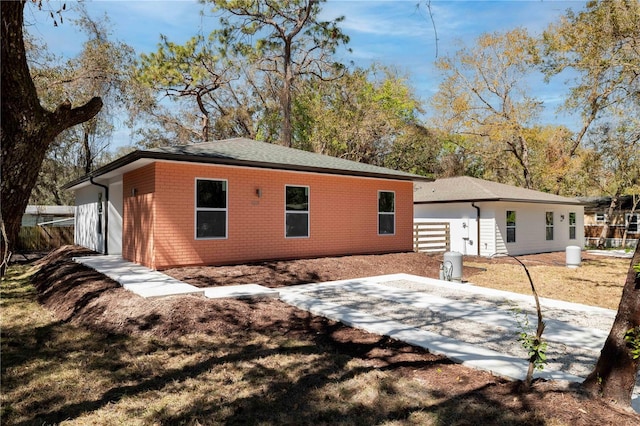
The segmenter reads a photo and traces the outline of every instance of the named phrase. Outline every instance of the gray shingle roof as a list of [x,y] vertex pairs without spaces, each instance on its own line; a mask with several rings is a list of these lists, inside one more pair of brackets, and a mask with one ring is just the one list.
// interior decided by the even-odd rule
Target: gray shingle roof
[[138,150],[124,156],[96,170],[90,174],[65,184],[63,188],[68,189],[84,184],[92,177],[97,178],[102,177],[111,178],[126,169],[130,170],[136,167],[137,162],[162,161],[179,161],[212,164],[219,164],[332,174],[346,175],[415,181],[429,181],[432,180],[418,175],[329,156],[243,138],[235,138],[205,143],[157,148],[146,150]]
[[213,160],[213,162],[230,162],[256,166],[311,171],[320,171],[328,173],[374,175],[408,179],[416,179],[426,180],[426,178],[409,173],[320,154],[244,138],[236,138],[210,142],[179,146],[156,148],[148,151],[151,152],[199,157],[205,160]]
[[571,204],[578,205],[582,204],[579,200],[513,186],[470,177],[465,176],[439,179],[432,182],[420,182],[414,184],[414,203],[434,203],[457,202],[488,201],[503,201],[526,202],[558,204]]

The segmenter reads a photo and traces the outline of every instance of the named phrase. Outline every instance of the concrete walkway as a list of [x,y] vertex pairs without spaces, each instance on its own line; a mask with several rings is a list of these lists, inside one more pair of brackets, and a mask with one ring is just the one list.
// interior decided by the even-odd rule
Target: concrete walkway
[[138,264],[124,260],[121,256],[111,255],[99,255],[97,256],[75,257],[74,261],[96,270],[121,284],[124,288],[144,298],[154,298],[181,295],[199,295],[211,298],[221,298],[228,297],[239,298],[262,297],[278,297],[278,291],[255,284],[222,287],[200,288],[180,281],[158,271],[153,270]]
[[632,259],[634,252],[633,250],[628,251],[619,249],[620,250],[597,250],[585,250],[585,253],[601,256],[607,257],[626,258]]

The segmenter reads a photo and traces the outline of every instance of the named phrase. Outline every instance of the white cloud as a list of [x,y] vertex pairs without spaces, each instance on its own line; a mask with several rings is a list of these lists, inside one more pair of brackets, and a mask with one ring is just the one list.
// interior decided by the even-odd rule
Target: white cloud
[[416,8],[417,0],[397,1],[379,1],[375,0],[359,1],[331,0],[323,4],[323,19],[331,19],[341,16],[345,16],[345,20],[339,25],[348,34],[357,33],[381,36],[400,37],[418,36],[428,30],[424,15]]

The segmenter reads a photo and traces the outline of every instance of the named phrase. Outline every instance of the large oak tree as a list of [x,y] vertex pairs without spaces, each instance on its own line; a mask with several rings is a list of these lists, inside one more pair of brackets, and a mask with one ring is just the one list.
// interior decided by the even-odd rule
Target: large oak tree
[[52,111],[42,106],[28,67],[23,34],[24,8],[28,0],[1,2],[1,59],[2,63],[1,80],[2,93],[1,100],[1,112],[2,118],[0,130],[2,179],[0,184],[1,194],[0,200],[1,206],[2,224],[6,231],[3,248],[9,252],[14,245],[20,229],[22,215],[27,205],[48,147],[62,131],[93,118],[103,106],[102,99],[96,96],[83,105],[74,108],[70,100],[63,101]]

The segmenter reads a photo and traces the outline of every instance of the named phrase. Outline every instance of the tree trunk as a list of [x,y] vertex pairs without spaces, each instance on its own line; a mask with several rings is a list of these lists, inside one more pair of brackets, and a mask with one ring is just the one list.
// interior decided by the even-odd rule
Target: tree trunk
[[87,129],[83,129],[83,151],[85,156],[84,161],[84,171],[86,175],[92,171],[92,155],[89,137],[89,132]]
[[209,142],[209,113],[205,106],[202,98],[202,94],[198,92],[196,96],[197,103],[202,114],[203,114],[202,121],[202,133],[201,131],[202,142]]
[[525,137],[520,129],[517,134],[510,140],[506,140],[509,147],[509,151],[513,154],[522,168],[525,187],[527,189],[533,189],[533,184],[529,159],[528,145]]
[[283,62],[283,85],[280,98],[281,102],[282,118],[282,132],[281,139],[283,146],[292,147],[292,133],[291,110],[292,87],[293,75],[291,53],[291,38],[287,38],[284,43]]
[[285,82],[283,87],[282,100],[281,104],[283,116],[282,129],[282,142],[284,146],[291,147],[292,145],[292,132],[291,109],[291,84],[289,79],[285,77]]
[[632,197],[632,208],[630,212],[629,213],[629,220],[625,220],[625,224],[624,231],[622,239],[622,244],[621,242],[622,249],[626,249],[626,241],[628,236],[628,232],[631,218],[636,214],[636,210],[640,199],[637,194],[633,194]]
[[70,102],[61,103],[54,112],[47,111],[41,105],[27,63],[23,37],[23,13],[26,0],[1,2],[1,60],[2,64],[1,79],[2,94],[1,101],[1,111],[2,119],[0,131],[2,180],[0,184],[1,194],[0,199],[2,220],[6,227],[6,237],[9,250],[14,246],[20,229],[21,220],[48,148],[58,134],[68,128],[92,118],[101,110],[102,102],[100,98],[94,98],[82,107],[72,108]]
[[615,403],[630,408],[632,394],[640,365],[640,358],[634,359],[631,345],[625,340],[625,336],[629,331],[640,327],[640,272],[636,272],[634,265],[640,264],[640,244],[638,244],[630,265],[616,317],[609,335],[605,342],[599,358],[594,369],[581,385],[593,395],[599,395]]
[[518,137],[521,149],[521,164],[523,168],[523,175],[525,182],[525,187],[528,189],[534,189],[530,166],[529,158],[528,145],[524,136],[521,133]]
[[598,240],[597,247],[600,248],[605,248],[605,244],[608,237],[610,226],[610,222],[613,215],[614,211],[617,206],[618,202],[618,195],[616,195],[611,198],[611,202],[609,206],[605,215],[604,221],[604,225],[600,236]]

